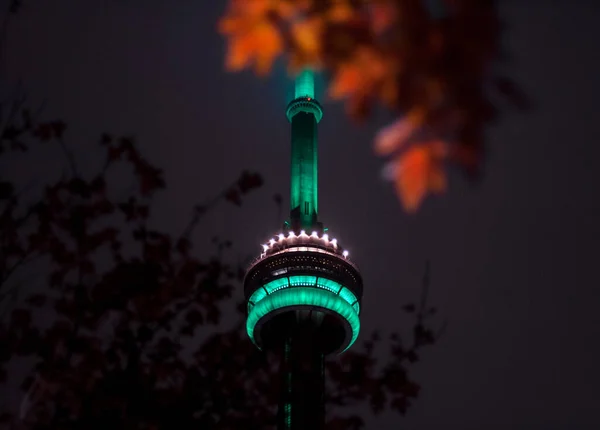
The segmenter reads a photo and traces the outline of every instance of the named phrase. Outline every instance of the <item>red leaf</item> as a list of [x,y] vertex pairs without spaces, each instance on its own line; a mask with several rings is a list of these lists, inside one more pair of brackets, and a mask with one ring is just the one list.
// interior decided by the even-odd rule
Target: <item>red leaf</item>
[[181,254],[185,256],[186,254],[187,256],[191,248],[191,243],[188,239],[184,238],[180,238],[177,242],[176,246],[176,250]]
[[100,140],[100,144],[103,146],[106,146],[110,144],[112,140],[112,136],[106,133],[103,133]]
[[202,324],[204,322],[204,318],[201,312],[195,309],[192,309],[187,313],[185,318],[187,322],[191,324],[192,325]]
[[52,126],[49,124],[39,124],[35,131],[34,131],[33,135],[43,141],[47,141],[51,139],[52,137]]
[[18,328],[23,328],[29,325],[31,321],[31,311],[24,309],[17,309],[13,311],[11,317],[11,323]]
[[108,160],[110,161],[114,161],[118,160],[121,156],[122,152],[123,152],[121,148],[112,146],[108,146],[107,152]]
[[398,157],[395,178],[395,183],[397,192],[406,210],[413,213],[418,208],[425,197],[428,191],[437,192],[441,192],[445,190],[446,186],[446,175],[443,169],[442,159],[445,155],[445,150],[446,146],[444,142],[429,142],[431,143],[415,145],[403,153]]
[[239,191],[243,194],[245,194],[251,190],[260,187],[263,183],[263,179],[259,174],[255,173],[243,172],[237,183],[239,188]]
[[31,296],[27,299],[27,303],[28,303],[33,306],[38,307],[42,306],[46,303],[47,297],[43,295],[39,294],[36,294]]
[[60,139],[62,137],[67,126],[63,121],[55,121],[51,123],[50,123],[54,136]]
[[238,206],[241,206],[241,198],[240,194],[236,189],[232,188],[231,188],[226,192],[225,197],[225,199]]

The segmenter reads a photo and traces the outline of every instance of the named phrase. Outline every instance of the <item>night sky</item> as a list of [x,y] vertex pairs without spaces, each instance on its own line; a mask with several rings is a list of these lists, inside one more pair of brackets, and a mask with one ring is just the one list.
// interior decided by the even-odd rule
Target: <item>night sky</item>
[[[507,26],[505,45],[513,60],[503,68],[534,98],[535,110],[526,114],[511,112],[488,132],[489,155],[484,179],[475,186],[454,174],[448,194],[427,200],[417,215],[404,214],[391,186],[382,179],[381,168],[385,160],[374,156],[370,139],[389,119],[382,113],[363,126],[349,122],[341,105],[323,100],[326,115],[320,125],[320,217],[361,267],[365,283],[363,331],[407,329],[409,320],[399,317],[399,306],[418,297],[425,260],[431,259],[431,301],[448,321],[446,333],[437,345],[427,350],[413,372],[424,391],[404,420],[390,414],[369,420],[369,428],[424,430],[440,429],[537,430],[600,428],[600,372],[599,261],[600,229],[600,133],[597,104],[600,99],[600,3],[596,0],[514,0],[502,2],[501,13]],[[33,101],[46,100],[46,116],[62,118],[69,124],[68,141],[84,165],[99,165],[101,155],[94,143],[102,132],[134,135],[147,158],[165,169],[168,188],[156,201],[154,222],[179,234],[189,219],[193,206],[226,187],[244,168],[261,172],[267,181],[264,189],[252,195],[241,209],[228,206],[210,216],[195,237],[200,243],[213,231],[233,238],[240,256],[260,252],[259,245],[278,230],[282,221],[271,195],[288,193],[289,126],[283,113],[290,84],[279,69],[270,79],[260,80],[250,73],[232,74],[223,72],[224,42],[216,31],[216,22],[226,2],[202,0],[65,0],[31,1],[9,25],[3,92],[21,78]],[[58,150],[54,156],[37,160],[40,168],[66,163]]]

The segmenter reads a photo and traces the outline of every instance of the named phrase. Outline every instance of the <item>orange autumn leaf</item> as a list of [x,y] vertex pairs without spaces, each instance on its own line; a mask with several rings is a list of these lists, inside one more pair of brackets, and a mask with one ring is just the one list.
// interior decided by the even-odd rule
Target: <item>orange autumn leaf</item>
[[240,14],[245,14],[250,18],[257,17],[261,17],[268,13],[272,7],[274,1],[270,0],[233,0],[232,4],[232,8],[237,9]]
[[277,3],[277,11],[279,15],[284,19],[290,19],[297,13],[300,8],[300,5],[298,5],[294,2],[290,0],[282,0]]
[[335,99],[369,94],[380,84],[384,83],[388,74],[391,69],[389,65],[381,55],[369,48],[359,48],[352,60],[339,66],[335,74],[329,87],[329,96]]
[[238,37],[240,36],[231,39],[230,41],[226,57],[226,66],[229,71],[238,71],[244,68],[250,64],[251,60],[254,43],[254,39],[247,37]]
[[429,173],[428,185],[430,190],[435,193],[441,193],[445,191],[447,187],[447,178],[445,170],[443,168],[443,161],[449,154],[448,144],[446,142],[439,140],[427,143],[426,145],[429,151],[433,165]]
[[298,21],[293,23],[291,27],[291,34],[293,39],[305,62],[313,65],[317,65],[320,59],[321,45],[321,38],[323,23],[321,19],[317,17]]
[[283,38],[278,29],[269,18],[270,13],[280,11],[282,4],[287,4],[286,2],[280,3],[273,0],[235,0],[230,3],[229,13],[219,22],[219,31],[228,38],[228,48],[226,58],[226,68],[231,71],[237,71],[253,65],[257,74],[263,75],[269,72],[274,61],[283,51],[284,47]]
[[444,192],[447,188],[447,179],[446,174],[444,170],[440,168],[436,169],[432,169],[430,173],[429,180],[429,188],[432,192],[436,193],[440,193]]
[[428,165],[429,163],[426,151],[421,147],[415,147],[402,155],[396,172],[395,185],[397,194],[406,210],[413,213],[420,205],[426,194],[427,189]]
[[370,6],[370,20],[372,29],[376,33],[383,33],[394,24],[398,12],[396,4],[390,0],[380,0],[376,2],[373,2]]
[[400,149],[417,131],[423,124],[425,117],[425,110],[419,106],[411,110],[407,115],[381,130],[376,137],[375,142],[375,151],[380,155],[388,155]]
[[[451,1],[446,5],[450,12],[441,20],[428,15],[427,2],[390,0],[229,0],[231,6],[227,16],[235,20],[223,22],[222,29],[228,35],[230,50],[227,63],[236,68],[252,67],[261,72],[269,71],[273,59],[286,51],[288,72],[292,74],[306,66],[325,71],[330,77],[328,96],[334,99],[343,99],[348,113],[353,119],[364,120],[378,101],[388,108],[405,116],[382,130],[375,139],[375,151],[381,155],[393,156],[398,167],[405,158],[405,167],[418,161],[421,153],[423,166],[441,166],[441,159],[457,164],[475,178],[482,161],[482,128],[495,114],[484,92],[477,90],[488,83],[487,65],[497,56],[499,35],[496,9],[491,3]],[[443,168],[428,168],[427,180],[413,183],[425,184],[422,192],[418,186],[409,186],[411,174],[397,180],[399,194],[405,195],[409,206],[418,205],[427,193],[446,189],[446,176]],[[459,140],[440,152],[453,151],[448,155],[436,155],[435,145],[427,141],[443,136]],[[256,30],[258,23],[273,25],[274,32],[265,31],[261,37]],[[263,45],[269,48],[262,52]]]
[[249,66],[254,63],[255,70],[259,75],[263,75],[269,72],[276,57],[281,54],[283,47],[283,43],[280,35],[276,28],[269,24],[262,24],[251,31],[241,35],[231,37],[226,58],[226,67],[231,71],[237,71]]
[[264,75],[269,72],[276,57],[280,55],[283,51],[283,40],[279,32],[274,25],[265,23],[257,29],[255,30],[253,35],[255,44],[256,72],[260,75]]
[[275,13],[284,19],[289,19],[300,12],[306,11],[311,5],[310,0],[230,0],[228,11],[223,20],[234,16],[252,20],[253,19],[262,19],[270,13]]
[[443,158],[446,153],[446,143],[437,141],[413,146],[400,155],[396,161],[395,178],[395,185],[396,191],[405,209],[409,212],[415,212],[418,208],[429,191],[434,192],[441,192],[445,190],[447,185],[446,173],[443,168]]
[[233,34],[243,30],[244,26],[244,21],[238,17],[229,16],[225,16],[219,20],[218,25],[218,30],[220,34],[227,35]]
[[393,79],[393,74],[389,72],[387,77],[382,83],[379,94],[384,105],[391,109],[395,108],[398,98],[398,83],[396,79]]
[[327,16],[330,21],[334,23],[341,23],[350,21],[354,15],[354,11],[353,7],[349,4],[348,0],[338,0],[333,2],[330,7],[328,11]]
[[362,73],[358,65],[352,63],[348,63],[341,66],[335,75],[330,85],[328,90],[330,97],[337,99],[346,97],[357,91],[361,84],[362,80]]

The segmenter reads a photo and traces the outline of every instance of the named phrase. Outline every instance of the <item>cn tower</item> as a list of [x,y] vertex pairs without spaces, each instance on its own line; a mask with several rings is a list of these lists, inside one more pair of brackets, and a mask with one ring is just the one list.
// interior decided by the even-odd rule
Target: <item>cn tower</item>
[[244,292],[247,303],[247,333],[255,345],[263,351],[271,350],[280,354],[280,379],[281,393],[277,421],[278,430],[318,430],[324,428],[325,419],[324,396],[325,391],[324,362],[326,356],[341,354],[355,342],[360,330],[360,310],[363,288],[361,276],[357,267],[348,257],[348,253],[318,220],[318,125],[323,116],[322,107],[315,98],[314,75],[311,70],[305,70],[295,78],[295,97],[287,106],[286,115],[291,125],[291,164],[290,217],[284,224],[282,231],[269,239],[260,255],[250,266],[244,279]]

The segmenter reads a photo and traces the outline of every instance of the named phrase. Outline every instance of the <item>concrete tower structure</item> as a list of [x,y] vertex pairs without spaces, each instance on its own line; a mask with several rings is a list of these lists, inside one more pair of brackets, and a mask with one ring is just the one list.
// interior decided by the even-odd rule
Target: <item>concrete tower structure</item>
[[279,351],[281,358],[281,394],[278,416],[278,430],[318,430],[323,428],[325,419],[324,402],[324,360],[327,355],[342,353],[354,343],[359,333],[360,325],[359,317],[363,286],[358,268],[348,258],[348,254],[337,240],[329,235],[318,218],[318,153],[317,138],[318,124],[323,116],[323,111],[315,96],[313,71],[305,70],[296,77],[294,98],[287,106],[286,115],[291,124],[291,167],[290,220],[286,221],[282,232],[272,237],[263,247],[263,251],[249,268],[244,281],[244,291],[248,310],[247,331],[250,338],[259,349]]

